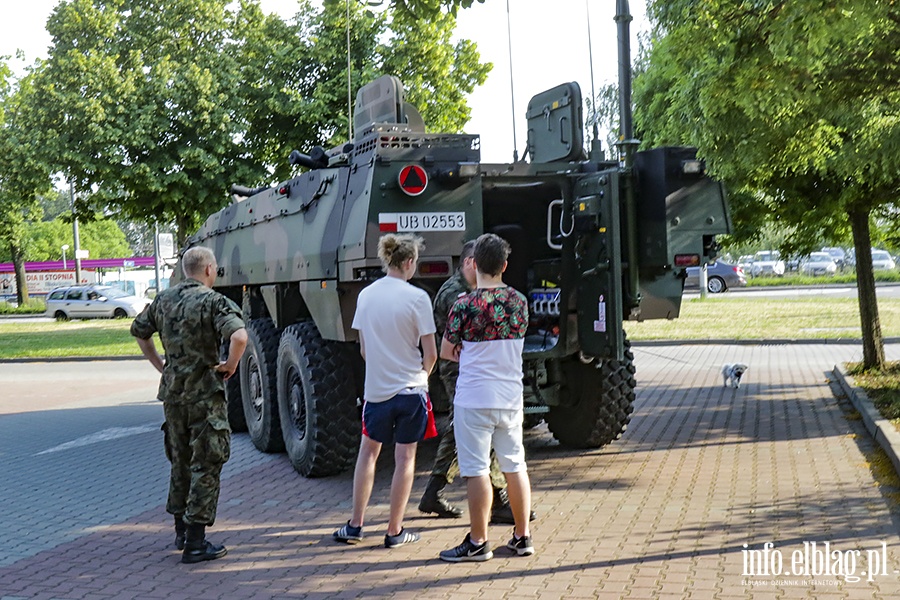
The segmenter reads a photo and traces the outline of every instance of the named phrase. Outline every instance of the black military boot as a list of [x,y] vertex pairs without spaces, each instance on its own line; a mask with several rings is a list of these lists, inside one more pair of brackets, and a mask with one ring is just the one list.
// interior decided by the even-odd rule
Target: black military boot
[[181,515],[174,515],[175,537],[175,545],[178,550],[183,550],[185,546],[186,526]]
[[445,518],[458,518],[462,516],[463,510],[450,504],[442,495],[442,491],[447,482],[445,477],[432,475],[429,481],[418,508],[422,513],[435,513],[438,517]]
[[205,525],[189,524],[186,527],[186,532],[185,543],[181,563],[195,563],[217,559],[227,555],[226,547],[214,545],[205,539]]
[[[510,506],[506,489],[500,488],[493,488],[494,495],[491,514],[490,522],[494,524],[507,524],[514,525],[515,523],[513,512]],[[536,517],[535,511],[531,511],[529,520],[534,521]]]

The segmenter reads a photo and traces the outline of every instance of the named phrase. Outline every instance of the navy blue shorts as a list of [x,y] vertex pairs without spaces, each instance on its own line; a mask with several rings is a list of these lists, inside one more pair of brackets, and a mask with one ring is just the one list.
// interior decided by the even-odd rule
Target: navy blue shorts
[[363,409],[363,434],[375,441],[385,444],[394,442],[402,444],[416,443],[424,439],[427,423],[427,397],[423,394],[399,394],[386,401],[373,403],[365,402]]

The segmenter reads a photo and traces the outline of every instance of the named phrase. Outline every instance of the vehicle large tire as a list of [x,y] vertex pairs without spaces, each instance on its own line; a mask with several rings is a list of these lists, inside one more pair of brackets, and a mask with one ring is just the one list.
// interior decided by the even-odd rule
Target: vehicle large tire
[[316,477],[332,475],[344,471],[353,463],[360,440],[360,421],[353,372],[353,344],[323,340],[313,322],[307,321],[286,328],[280,340],[277,364],[277,382],[281,427],[287,452],[294,468],[304,477]]
[[285,451],[282,437],[278,409],[276,383],[276,371],[279,337],[279,333],[270,318],[252,319],[247,325],[248,341],[246,349],[239,366],[241,394],[246,425],[252,441],[259,450],[269,453]]
[[[225,395],[229,424],[233,432],[247,432],[247,424],[244,412],[240,382],[240,368],[238,368],[232,376],[224,382],[225,388]],[[220,352],[220,359],[224,361],[228,355],[230,342],[226,341],[222,345]]]
[[629,341],[625,339],[624,360],[595,361],[586,365],[576,357],[566,359],[561,366],[564,379],[561,383],[561,392],[565,406],[551,406],[546,418],[550,431],[561,444],[577,448],[599,448],[621,437],[630,421],[630,416],[633,411],[635,380],[635,370]]

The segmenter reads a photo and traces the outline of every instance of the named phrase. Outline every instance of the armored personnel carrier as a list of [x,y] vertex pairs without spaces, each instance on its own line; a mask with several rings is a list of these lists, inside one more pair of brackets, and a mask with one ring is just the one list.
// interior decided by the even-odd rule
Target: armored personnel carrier
[[481,163],[478,135],[427,133],[419,113],[405,101],[403,87],[397,78],[386,75],[363,87],[356,97],[353,141],[331,150],[315,147],[308,154],[292,153],[291,162],[303,169],[296,177],[269,188],[231,188],[237,201],[210,217],[187,244],[211,247],[220,264],[217,288],[242,306],[249,332],[249,346],[227,394],[234,427],[246,426],[255,445],[265,453],[286,450],[297,472],[310,477],[334,474],[351,466],[358,445],[363,363],[351,324],[359,291],[383,274],[375,247],[385,232],[411,232],[424,238],[425,246],[413,283],[433,294],[457,267],[462,243],[488,231],[504,237],[513,248],[504,280],[529,297],[530,321],[524,352],[526,422],[532,425],[544,420],[561,444],[579,448],[597,448],[618,439],[629,422],[634,400],[635,368],[622,320],[673,319],[679,316],[685,268],[712,260],[716,253],[715,235],[730,232],[729,214],[722,186],[704,175],[704,165],[690,148],[670,147],[635,153],[636,143],[626,131],[616,159],[606,158],[596,145],[585,151],[580,87],[569,82],[535,96],[527,106],[528,146],[525,160],[502,164]]

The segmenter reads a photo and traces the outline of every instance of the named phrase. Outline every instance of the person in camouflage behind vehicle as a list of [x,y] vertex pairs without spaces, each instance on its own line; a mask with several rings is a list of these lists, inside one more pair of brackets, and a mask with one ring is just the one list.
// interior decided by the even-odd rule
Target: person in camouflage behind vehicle
[[[230,436],[223,382],[234,374],[247,343],[247,336],[239,307],[231,300],[211,289],[215,281],[218,267],[215,256],[209,248],[195,247],[187,250],[182,257],[182,267],[186,280],[160,293],[132,322],[131,331],[144,355],[162,375],[158,395],[164,406],[165,421],[163,425],[165,453],[172,466],[166,511],[174,516],[177,548],[183,550],[182,563],[194,563],[221,558],[227,551],[224,546],[213,544],[205,540],[205,528],[215,522],[222,466],[230,458]],[[154,332],[159,334],[166,356],[165,362],[157,351],[152,339]],[[219,350],[222,340],[230,341],[227,360],[219,361]]]
[[[459,370],[459,362],[439,359],[439,375],[450,402],[450,426],[441,438],[436,454],[430,478],[418,508],[423,513],[433,513],[442,518],[459,518],[464,512],[445,499],[442,492],[447,484],[451,483],[459,473],[456,444],[452,423],[453,419],[453,404]],[[459,268],[440,288],[434,299],[434,316],[439,344],[444,334],[450,309],[459,297],[472,291],[477,283],[473,258],[475,239],[465,243],[461,251]],[[490,521],[501,524],[513,524],[514,520],[506,491],[507,485],[495,455],[491,452],[490,477],[493,493],[493,501]]]

